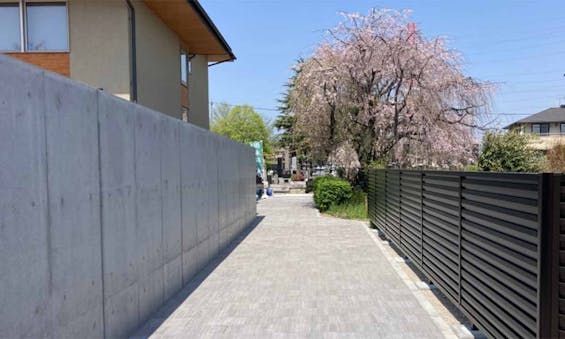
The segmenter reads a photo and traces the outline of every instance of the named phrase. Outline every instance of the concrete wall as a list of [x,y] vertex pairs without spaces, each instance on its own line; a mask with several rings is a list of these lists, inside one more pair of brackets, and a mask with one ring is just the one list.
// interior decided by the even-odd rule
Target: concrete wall
[[0,258],[0,337],[116,338],[127,335],[184,285],[255,218],[254,157],[252,149],[178,120],[4,56],[0,56]]
[[195,55],[192,59],[192,72],[189,76],[189,102],[190,106],[189,111],[189,122],[206,129],[209,129],[209,94],[208,71],[208,65],[207,56],[203,55]]
[[128,9],[125,1],[103,1],[81,0],[68,0],[70,45],[70,70],[71,78],[120,96],[128,100],[130,96],[130,50]]
[[181,79],[180,56],[180,43],[177,35],[140,0],[136,0],[132,2],[135,8],[136,16],[137,75],[138,79],[138,102],[143,105],[180,119],[181,115],[181,106],[180,87]]

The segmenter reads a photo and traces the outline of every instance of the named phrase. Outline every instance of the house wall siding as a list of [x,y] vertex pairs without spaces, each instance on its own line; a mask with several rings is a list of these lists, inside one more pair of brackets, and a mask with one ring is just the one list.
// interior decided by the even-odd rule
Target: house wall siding
[[[550,125],[549,135],[540,135],[532,134],[538,136],[533,140],[531,142],[531,146],[536,149],[545,151],[559,144],[565,144],[565,135],[561,135],[560,122],[552,122],[548,124]],[[520,131],[525,134],[531,134],[531,127],[532,123],[524,123],[517,126],[514,130]]]
[[130,99],[130,65],[129,26],[129,12],[125,1],[103,1],[81,0],[69,0],[68,5],[69,10],[70,54],[70,74],[71,78],[88,84],[126,99]]
[[[130,46],[131,36],[129,10],[125,1],[68,0],[70,53],[54,53],[50,52],[34,53],[7,53],[11,56],[87,84],[118,96],[127,100],[131,99],[131,55]],[[180,50],[181,46],[189,50],[185,43],[141,0],[132,0],[136,18],[136,42],[137,100],[140,104],[180,119],[182,118],[181,106],[189,107],[189,122],[208,130],[209,125],[208,58],[204,55],[197,55],[192,58],[192,72],[189,77],[189,90],[180,86]]]
[[189,101],[190,105],[189,116],[189,122],[206,129],[209,129],[209,100],[208,77],[208,61],[206,56],[202,55],[197,55],[192,58],[192,72],[189,77]]
[[189,108],[189,90],[186,86],[182,85],[180,86],[181,98],[181,102],[182,106]]
[[138,98],[138,102],[143,105],[180,119],[181,115],[181,100],[179,88],[180,82],[180,43],[176,34],[171,30],[140,0],[133,1],[136,13],[136,36],[137,58]]
[[10,56],[29,63],[49,71],[55,72],[64,76],[70,77],[70,67],[69,52],[39,52],[35,53],[28,52],[24,53],[5,53]]

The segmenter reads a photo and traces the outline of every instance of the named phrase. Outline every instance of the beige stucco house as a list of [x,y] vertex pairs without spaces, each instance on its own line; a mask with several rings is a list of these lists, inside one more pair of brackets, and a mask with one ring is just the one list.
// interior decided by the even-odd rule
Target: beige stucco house
[[0,52],[72,78],[116,95],[205,128],[209,128],[208,67],[220,62],[236,60],[231,49],[197,0],[0,0]]
[[565,144],[565,104],[558,107],[550,108],[517,121],[505,127],[507,129],[518,132],[522,134],[532,134],[538,136],[532,142],[532,146],[536,149],[544,151],[549,149],[558,144]]

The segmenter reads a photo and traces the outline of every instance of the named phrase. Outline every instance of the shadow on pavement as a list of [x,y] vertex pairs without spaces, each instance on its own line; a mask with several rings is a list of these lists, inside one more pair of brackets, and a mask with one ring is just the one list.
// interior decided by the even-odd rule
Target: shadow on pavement
[[146,321],[143,325],[135,329],[129,338],[149,338],[174,311],[201,285],[206,279],[234,250],[262,221],[266,217],[262,215],[258,215],[250,225],[234,240],[213,259],[200,271],[196,275],[196,276],[154,313]]

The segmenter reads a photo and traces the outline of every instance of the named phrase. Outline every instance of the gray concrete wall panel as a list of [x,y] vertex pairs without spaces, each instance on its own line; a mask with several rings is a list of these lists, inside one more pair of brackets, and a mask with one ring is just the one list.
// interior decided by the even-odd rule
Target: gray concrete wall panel
[[121,338],[125,337],[134,330],[140,324],[139,309],[139,288],[137,283],[134,283],[117,293],[105,298],[104,312],[105,336],[107,338]]
[[179,125],[178,120],[164,116],[163,115],[161,123],[161,176],[163,217],[163,225],[164,261],[168,262],[180,256],[182,248],[181,223],[180,167],[179,148],[180,148]]
[[[203,162],[200,165],[193,168],[195,178],[198,178],[196,185],[196,203],[197,207],[196,214],[196,222],[198,241],[199,244],[208,239],[209,235],[208,212],[208,200],[209,186],[208,188],[209,175]],[[203,159],[206,155],[206,136],[202,130],[199,129],[195,131],[196,133],[196,159]]]
[[164,273],[165,299],[167,299],[182,287],[182,237],[181,204],[180,143],[180,137],[179,133],[181,126],[179,120],[162,115],[161,128],[161,172],[163,231]]
[[160,116],[153,111],[138,105],[136,111],[135,142],[135,164],[136,186],[137,192],[136,196],[137,214],[138,246],[139,274],[143,276],[152,272],[163,265],[162,215],[161,166],[160,127],[161,121]]
[[178,120],[4,56],[0,56],[0,266],[0,337],[125,337],[184,286],[234,238],[255,215],[255,202],[245,198],[254,195],[254,186],[241,182],[246,178],[254,179],[254,162],[250,148]]
[[5,338],[24,336],[29,337],[38,337],[47,332],[50,325],[51,313],[50,309],[49,252],[49,231],[47,217],[47,199],[44,118],[43,72],[3,58],[0,62],[0,238],[0,311],[0,337]]
[[162,266],[151,272],[147,273],[140,277],[139,288],[139,317],[142,322],[145,320],[164,303],[164,267]]
[[98,101],[100,134],[101,196],[103,247],[102,251],[104,272],[103,281],[104,285],[105,333],[106,337],[117,337],[124,336],[136,326],[139,321],[138,308],[137,283],[139,276],[137,271],[138,265],[138,250],[136,216],[135,155],[135,107],[126,101],[104,93],[99,93]]
[[188,124],[184,124],[180,132],[181,146],[180,150],[181,166],[181,187],[182,213],[183,253],[195,247],[198,241],[196,222],[196,216],[198,207],[196,204],[198,197],[196,190],[197,188],[198,179],[194,172],[198,164],[197,160],[196,133],[197,128]]
[[51,73],[45,73],[44,81],[48,172],[47,173],[50,231],[51,282],[52,286],[53,337],[101,337],[103,332],[102,277],[101,236],[98,137],[97,94],[96,90]]
[[104,269],[104,288],[106,296],[111,296],[137,281],[138,275],[136,270],[137,262],[137,244],[135,196],[136,192],[135,179],[135,151],[134,138],[135,114],[128,102],[109,95],[100,95],[99,100],[101,179],[102,209]]
[[179,256],[168,262],[164,263],[164,297],[166,301],[182,288],[183,284],[183,280],[182,269],[183,268],[182,261],[182,254],[179,254]]
[[162,207],[161,147],[161,129],[162,117],[155,112],[142,106],[136,106],[135,140],[135,159],[136,187],[137,225],[139,288],[139,312],[140,320],[146,319],[150,314],[164,299],[164,273]]

